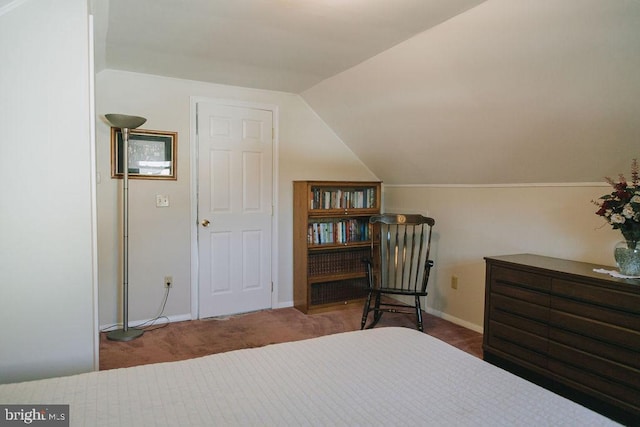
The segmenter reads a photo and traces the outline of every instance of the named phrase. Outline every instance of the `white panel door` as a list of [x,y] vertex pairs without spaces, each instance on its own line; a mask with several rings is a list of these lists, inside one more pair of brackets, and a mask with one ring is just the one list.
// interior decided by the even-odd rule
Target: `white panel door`
[[273,122],[272,111],[202,102],[197,104],[198,174],[198,190],[199,306],[199,318],[205,318],[271,308],[272,182]]

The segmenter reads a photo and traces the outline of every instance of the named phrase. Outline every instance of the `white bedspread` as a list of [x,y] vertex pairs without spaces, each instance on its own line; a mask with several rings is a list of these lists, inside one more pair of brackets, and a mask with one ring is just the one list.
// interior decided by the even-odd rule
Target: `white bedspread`
[[334,426],[425,426],[602,426],[616,424],[585,408],[472,356],[428,335],[406,328],[378,328],[253,349],[240,350],[183,361],[149,365],[13,384],[0,385],[0,404],[70,404],[70,426],[300,426],[311,425]]

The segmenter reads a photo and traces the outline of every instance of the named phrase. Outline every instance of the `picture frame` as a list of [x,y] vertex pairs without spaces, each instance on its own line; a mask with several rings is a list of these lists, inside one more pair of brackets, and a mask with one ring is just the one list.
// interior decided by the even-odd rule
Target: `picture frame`
[[[129,142],[128,175],[130,179],[177,180],[177,132],[139,129],[130,129]],[[123,140],[121,128],[111,127],[111,178],[116,179],[122,179],[123,175]]]

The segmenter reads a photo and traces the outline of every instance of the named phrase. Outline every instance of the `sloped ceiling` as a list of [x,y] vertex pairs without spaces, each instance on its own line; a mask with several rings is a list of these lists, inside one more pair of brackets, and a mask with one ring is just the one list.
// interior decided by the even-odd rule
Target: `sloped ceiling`
[[389,183],[416,184],[468,184],[578,182],[601,182],[604,175],[616,176],[619,172],[628,172],[631,159],[640,156],[640,2],[628,0],[534,0],[530,1],[490,0],[302,93],[307,101],[377,176]]
[[[106,67],[217,83],[298,93],[389,48],[478,4],[484,0],[188,0],[109,0],[106,41]],[[105,1],[96,0],[96,7],[104,7]]]
[[298,93],[379,178],[388,184],[484,184],[574,182],[600,182],[604,176],[628,171],[631,159],[640,155],[640,0],[271,0],[136,0],[110,0],[108,6],[96,1],[96,66],[234,85]]

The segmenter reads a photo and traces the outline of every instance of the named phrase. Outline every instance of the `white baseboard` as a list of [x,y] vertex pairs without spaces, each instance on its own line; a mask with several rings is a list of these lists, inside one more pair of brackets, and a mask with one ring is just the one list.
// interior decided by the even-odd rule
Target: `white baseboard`
[[479,333],[483,333],[483,327],[447,314],[427,307],[424,311],[430,314],[448,321]]
[[[483,326],[472,323],[461,319],[431,308],[429,307],[423,302],[422,307],[423,311],[431,315],[441,318],[457,325],[461,326],[479,333],[483,333]],[[412,304],[411,300],[405,300],[401,297],[397,297],[393,298],[403,303]]]
[[[191,314],[183,314],[179,315],[164,316],[158,319],[152,325],[160,325],[170,323],[192,320]],[[144,320],[130,320],[128,323],[130,328],[134,328],[141,325],[145,325],[143,327],[149,326],[152,319],[148,319]],[[121,325],[119,322],[117,325],[111,324],[104,325],[100,325],[100,331],[108,330],[112,330]]]
[[271,308],[275,309],[294,307],[293,301],[288,301],[286,302],[282,302],[278,303]]

